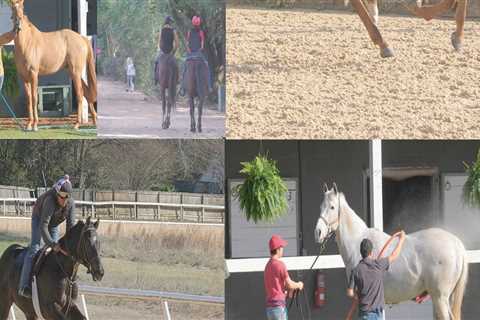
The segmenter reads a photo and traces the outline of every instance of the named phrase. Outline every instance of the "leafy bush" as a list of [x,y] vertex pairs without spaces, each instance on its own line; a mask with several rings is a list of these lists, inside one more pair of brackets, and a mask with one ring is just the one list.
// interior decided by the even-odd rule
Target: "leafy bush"
[[2,49],[2,57],[4,68],[4,75],[3,92],[9,97],[13,100],[17,98],[19,94],[19,87],[17,79],[17,72],[15,63],[14,52],[8,52]]
[[260,221],[273,222],[281,216],[286,213],[288,205],[286,197],[287,187],[280,176],[279,171],[274,161],[269,159],[265,156],[260,155],[250,162],[245,162],[241,163],[243,167],[240,172],[246,176],[245,182],[237,187],[235,191],[237,197],[240,201],[240,207],[245,213],[248,221],[252,220],[256,223]]
[[464,163],[466,171],[468,178],[463,188],[463,198],[465,203],[470,206],[475,207],[480,207],[480,149],[478,152],[476,161],[471,164]]

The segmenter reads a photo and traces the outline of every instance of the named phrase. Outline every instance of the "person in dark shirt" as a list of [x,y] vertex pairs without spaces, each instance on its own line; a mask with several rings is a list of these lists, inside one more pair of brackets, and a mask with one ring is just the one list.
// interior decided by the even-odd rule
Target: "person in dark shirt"
[[[359,312],[358,320],[379,320],[383,319],[384,302],[384,293],[383,278],[391,263],[397,259],[402,249],[405,238],[405,232],[402,231],[395,234],[393,237],[400,237],[397,245],[390,256],[383,258],[375,259],[372,252],[373,248],[372,242],[368,239],[363,239],[360,246],[360,250],[362,259],[358,265],[353,270],[350,276],[349,286],[347,290],[347,295],[355,300],[354,305],[358,300]],[[346,320],[350,320],[352,316],[351,311]]]
[[53,187],[38,197],[33,207],[32,213],[31,232],[31,242],[27,252],[24,258],[24,262],[20,279],[18,294],[26,298],[31,298],[31,287],[29,282],[32,269],[33,258],[40,249],[42,242],[53,249],[53,251],[58,252],[63,250],[58,242],[60,237],[60,224],[66,221],[66,231],[70,230],[76,223],[74,214],[75,204],[74,200],[71,196],[73,189],[67,174],[64,177],[57,181]]
[[[158,84],[159,79],[158,78],[157,69],[160,59],[162,55],[175,55],[175,53],[179,47],[179,39],[178,34],[176,30],[173,25],[174,24],[174,20],[171,16],[167,16],[160,32],[158,43],[158,47],[159,53],[155,61],[154,73],[155,79],[155,84]],[[176,66],[177,70],[178,75],[178,66]]]
[[175,54],[179,47],[179,41],[178,34],[173,25],[174,21],[171,16],[166,16],[164,24],[160,32],[158,43],[158,47],[162,54]]

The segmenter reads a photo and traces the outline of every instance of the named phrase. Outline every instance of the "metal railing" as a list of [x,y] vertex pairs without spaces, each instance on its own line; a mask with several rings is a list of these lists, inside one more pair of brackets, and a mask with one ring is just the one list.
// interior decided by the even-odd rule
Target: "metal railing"
[[[170,320],[172,319],[167,301],[175,301],[207,304],[220,305],[224,305],[225,301],[225,297],[196,295],[173,292],[168,292],[148,290],[127,289],[115,288],[97,287],[84,285],[80,285],[79,289],[81,293],[81,301],[83,310],[87,320],[90,319],[85,298],[85,295],[95,295],[105,297],[124,298],[128,299],[147,300],[155,300],[162,303],[163,310],[165,319]],[[13,305],[10,311],[10,319],[15,320],[16,319]]]
[[[88,209],[87,214],[98,218],[116,220],[120,217],[125,219],[125,215],[119,215],[118,213],[121,208],[129,207],[132,211],[128,218],[132,220],[139,220],[139,208],[155,208],[157,212],[152,220],[161,220],[161,209],[167,209],[178,210],[179,214],[175,216],[175,221],[185,221],[186,217],[186,211],[196,211],[196,222],[202,223],[213,220],[222,223],[224,222],[224,213],[225,207],[222,205],[192,204],[178,203],[142,202],[120,201],[91,201],[75,200],[76,205]],[[27,207],[31,206],[36,200],[35,198],[0,198],[0,202],[2,205],[2,216],[10,216],[7,204],[13,203],[16,208],[21,207],[25,216],[28,212]],[[106,214],[101,208],[109,208]]]
[[225,303],[224,297],[213,296],[195,295],[182,293],[146,290],[130,289],[110,288],[80,285],[79,288],[80,292],[87,295],[95,295],[122,298],[138,299],[143,300],[168,300],[185,302],[189,302],[221,305]]

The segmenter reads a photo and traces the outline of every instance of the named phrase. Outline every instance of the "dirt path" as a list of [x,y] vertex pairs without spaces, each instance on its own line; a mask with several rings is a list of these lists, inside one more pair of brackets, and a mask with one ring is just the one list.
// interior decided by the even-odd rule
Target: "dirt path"
[[450,43],[450,35],[456,25],[451,20],[434,20],[430,22],[408,17],[380,16],[380,30],[397,55],[392,59],[381,59],[377,48],[373,46],[358,16],[345,12],[286,10],[270,10],[243,8],[227,8],[228,109],[227,138],[297,139],[320,138],[347,138],[362,139],[379,137],[389,139],[408,138],[480,138],[480,21],[467,20],[464,51],[455,53]]
[[99,94],[98,101],[99,108],[98,117],[98,137],[103,138],[220,138],[224,136],[225,128],[225,115],[219,112],[209,109],[204,108],[203,123],[203,132],[195,134],[190,133],[190,115],[184,98],[180,99],[177,103],[177,110],[172,116],[172,125],[170,129],[164,131],[161,127],[161,105],[158,101],[154,101],[140,92],[129,93],[125,91],[125,87],[123,83],[119,82],[115,82],[105,78],[100,78],[98,84],[98,90]]

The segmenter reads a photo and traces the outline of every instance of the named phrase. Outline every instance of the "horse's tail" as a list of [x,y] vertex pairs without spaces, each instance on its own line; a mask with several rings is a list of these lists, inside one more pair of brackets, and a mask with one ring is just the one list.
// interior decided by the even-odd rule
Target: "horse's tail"
[[95,61],[92,46],[89,40],[85,39],[87,43],[88,50],[87,63],[87,72],[88,86],[82,79],[82,84],[85,97],[90,105],[91,104],[95,103],[97,99],[97,83],[95,65]]
[[3,253],[0,258],[0,290],[5,290],[9,280],[12,275],[7,271],[12,270],[12,264],[14,263],[17,256],[20,251],[26,249],[18,244],[13,244],[6,249]]
[[452,320],[461,320],[461,313],[462,305],[468,277],[468,271],[469,267],[467,257],[464,253],[463,260],[463,266],[461,274],[459,279],[456,284],[451,296],[452,298]]

